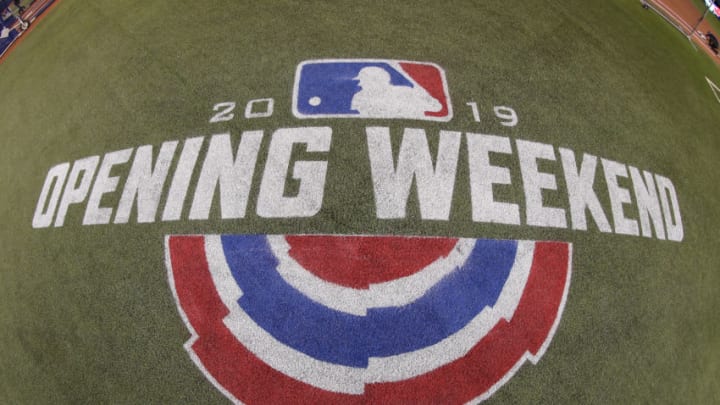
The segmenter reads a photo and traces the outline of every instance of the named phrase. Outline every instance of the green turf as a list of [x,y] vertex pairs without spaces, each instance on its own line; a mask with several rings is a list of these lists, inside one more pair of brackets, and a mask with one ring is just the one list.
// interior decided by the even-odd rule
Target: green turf
[[[433,235],[570,241],[573,245],[573,273],[567,305],[555,338],[537,366],[526,365],[487,403],[674,403],[707,404],[720,402],[719,271],[720,188],[715,175],[720,171],[720,108],[704,78],[720,83],[720,70],[661,18],[642,9],[635,1],[615,0],[597,2],[547,1],[528,6],[526,2],[420,1],[411,6],[393,2],[297,2],[187,1],[163,2],[62,0],[0,66],[0,215],[3,225],[0,232],[0,403],[223,403],[224,397],[201,374],[182,347],[189,335],[179,315],[166,279],[162,238],[168,233],[311,233]],[[403,121],[374,123],[391,126],[396,144],[404,127],[421,127],[433,134],[442,129],[493,134],[537,141],[621,162],[671,178],[678,192],[686,236],[681,243],[600,233],[591,220],[589,232],[473,223],[464,143],[450,221],[421,221],[416,197],[411,196],[406,220],[376,220],[364,128],[367,123],[350,120],[299,121],[290,112],[294,70],[300,61],[318,58],[387,58],[436,62],[446,70],[456,115],[450,123]],[[31,229],[33,214],[47,171],[54,165],[125,148],[229,131],[235,139],[245,130],[317,125],[331,125],[334,136],[323,209],[311,219],[269,220],[255,215],[256,198],[251,197],[246,219],[221,221],[216,203],[208,221],[188,221],[117,225],[81,226],[84,209],[71,206],[63,228]],[[243,108],[248,99],[275,98],[273,117],[208,124],[214,103],[234,100]],[[556,163],[543,169],[558,175],[559,191],[546,193],[546,205],[566,207],[562,168]],[[511,106],[520,114],[517,128],[502,127],[490,112],[497,105]],[[498,192],[498,199],[523,203],[520,178]],[[480,123],[474,122],[466,101],[476,101],[483,115]],[[119,192],[105,196],[103,206],[117,206]],[[496,161],[519,173],[516,158]],[[257,171],[250,196],[257,196],[261,171]],[[264,167],[267,138],[257,167]],[[601,176],[596,179],[596,190],[605,190]],[[128,165],[113,173],[126,177]],[[609,197],[599,195],[605,208]]]

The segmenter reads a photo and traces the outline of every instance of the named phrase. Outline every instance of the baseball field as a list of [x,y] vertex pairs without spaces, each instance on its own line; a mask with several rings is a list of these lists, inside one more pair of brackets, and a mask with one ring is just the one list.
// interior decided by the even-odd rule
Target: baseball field
[[58,0],[0,63],[0,404],[288,403],[689,404],[720,404],[720,65],[659,16],[633,0],[347,2],[343,1],[214,1]]

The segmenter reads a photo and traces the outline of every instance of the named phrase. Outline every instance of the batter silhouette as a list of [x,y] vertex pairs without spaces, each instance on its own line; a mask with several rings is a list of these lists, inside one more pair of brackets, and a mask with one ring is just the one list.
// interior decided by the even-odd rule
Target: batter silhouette
[[421,87],[416,85],[415,87],[397,86],[392,84],[390,74],[384,69],[377,67],[364,67],[354,79],[359,81],[358,85],[362,89],[354,95],[351,104],[351,108],[359,112],[360,116],[382,118],[424,118],[426,112],[434,112],[442,109],[442,104]]

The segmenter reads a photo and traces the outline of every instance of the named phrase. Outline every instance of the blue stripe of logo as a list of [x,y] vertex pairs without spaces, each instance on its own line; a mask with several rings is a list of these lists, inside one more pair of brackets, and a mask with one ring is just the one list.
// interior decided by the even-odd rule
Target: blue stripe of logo
[[[321,63],[307,64],[302,67],[298,89],[297,110],[303,114],[311,115],[318,114],[358,114],[358,111],[352,109],[351,104],[353,96],[360,90],[356,77],[362,68],[374,66],[381,68],[390,74],[391,85],[413,87],[411,82],[387,63],[375,62],[342,62],[332,63],[325,62]],[[313,104],[312,99],[318,100],[319,104]]]
[[493,306],[497,300],[514,263],[517,247],[516,241],[477,240],[474,248],[465,264],[456,269],[428,291],[424,296],[407,306],[369,309],[366,316],[357,316],[331,309],[313,301],[287,284],[276,270],[279,262],[272,253],[264,235],[234,235],[221,237],[227,262],[236,281],[243,292],[238,304],[254,321],[281,342],[318,360],[354,367],[367,367],[369,357],[382,357],[404,353],[432,345],[457,332],[487,306]]

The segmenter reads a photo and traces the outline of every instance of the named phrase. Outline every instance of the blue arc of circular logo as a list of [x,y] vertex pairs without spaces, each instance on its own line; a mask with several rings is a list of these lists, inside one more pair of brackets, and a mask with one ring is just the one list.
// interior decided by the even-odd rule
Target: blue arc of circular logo
[[454,269],[421,297],[407,305],[395,307],[369,308],[366,316],[353,315],[327,307],[309,298],[288,284],[276,270],[279,264],[264,235],[222,235],[222,245],[228,265],[235,281],[244,293],[237,303],[257,324],[282,343],[319,360],[346,366],[364,368],[368,366],[368,359],[372,357],[385,357],[414,351],[434,344],[457,332],[487,307],[491,307],[496,303],[512,269],[517,250],[517,242],[505,240],[477,240],[465,263]]

